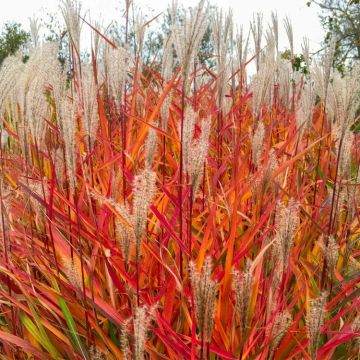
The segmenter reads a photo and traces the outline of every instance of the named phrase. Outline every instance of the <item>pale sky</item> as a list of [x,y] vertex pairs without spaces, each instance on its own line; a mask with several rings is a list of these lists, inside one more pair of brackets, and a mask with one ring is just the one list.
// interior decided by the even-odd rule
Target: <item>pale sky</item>
[[[244,24],[244,29],[248,29],[248,25],[254,13],[261,12],[264,14],[264,23],[269,22],[271,11],[276,11],[279,19],[280,41],[280,48],[282,49],[289,46],[282,26],[283,22],[282,20],[286,15],[291,19],[293,26],[295,46],[295,52],[301,52],[301,43],[304,36],[309,37],[311,50],[316,52],[320,47],[320,43],[323,38],[323,32],[317,14],[318,9],[314,5],[309,8],[306,5],[306,0],[210,0],[210,4],[218,5],[225,9],[232,8],[234,21],[239,25]],[[40,17],[48,11],[54,13],[59,12],[59,0],[0,0],[0,28],[6,21],[14,21],[21,22],[26,29],[28,26],[28,18],[33,16]],[[106,24],[113,19],[121,21],[121,14],[119,9],[123,8],[124,0],[82,0],[82,6],[83,10],[90,10],[91,19],[97,19],[100,15]],[[167,0],[134,0],[136,8],[140,8],[150,20],[151,14],[156,15],[165,10],[169,1]],[[186,7],[196,5],[198,1],[192,0],[177,0]]]

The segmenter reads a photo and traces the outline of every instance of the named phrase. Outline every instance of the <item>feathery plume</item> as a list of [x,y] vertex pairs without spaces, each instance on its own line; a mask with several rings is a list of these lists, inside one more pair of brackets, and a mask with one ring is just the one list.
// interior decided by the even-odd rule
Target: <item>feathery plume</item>
[[[157,134],[156,130],[152,127],[150,127],[148,132],[148,136],[145,145],[145,168],[150,170],[153,164],[156,153],[157,147]],[[157,124],[154,125],[157,126]]]
[[1,131],[0,146],[2,148],[4,148],[8,143],[9,136],[7,132],[3,127],[2,129],[2,125],[0,121],[0,133]]
[[253,96],[251,103],[254,116],[257,119],[259,119],[261,112],[262,107],[265,101],[269,96],[269,92],[271,91],[271,87],[273,80],[274,75],[276,68],[276,62],[274,58],[275,55],[274,50],[274,41],[267,45],[267,50],[262,60],[258,60],[259,63],[258,66],[257,74],[255,75],[251,85]]
[[260,161],[264,148],[265,128],[263,122],[260,120],[258,123],[256,130],[255,130],[251,140],[252,150],[252,161],[254,165],[258,168],[260,167]]
[[334,55],[335,53],[336,38],[333,38],[329,47],[326,49],[325,54],[321,62],[323,66],[320,65],[319,62],[315,62],[313,69],[313,76],[316,93],[319,95],[323,102],[325,107],[327,106],[328,87],[330,82],[331,73]]
[[125,262],[128,263],[129,261],[131,245],[133,243],[135,243],[135,235],[132,227],[130,227],[124,224],[120,219],[116,218],[115,221],[115,237],[116,241],[119,245],[122,251]]
[[353,321],[352,326],[352,328],[354,332],[358,332],[360,329],[360,314],[357,314],[357,315]]
[[[195,120],[196,114],[192,108],[191,106],[187,106],[185,110],[183,129],[183,138],[179,140],[182,142],[183,146],[183,155],[184,173],[188,172],[189,168],[189,163],[191,148],[191,143],[192,141],[195,128]],[[181,130],[180,128],[181,124],[179,122],[178,129],[178,133],[181,138]]]
[[265,195],[265,193],[269,187],[271,190],[275,190],[273,187],[270,187],[271,181],[271,176],[274,171],[278,167],[278,163],[275,151],[274,149],[270,149],[269,156],[266,166],[267,167],[262,167],[261,171],[258,177],[255,178],[253,189],[256,190],[260,185],[261,187],[261,193]]
[[125,48],[119,47],[115,49],[106,44],[104,52],[104,63],[105,77],[109,85],[109,94],[113,97],[116,104],[119,107],[122,102],[123,88],[125,82],[129,60],[129,53]]
[[170,33],[166,38],[164,41],[163,54],[163,56],[161,66],[161,74],[164,81],[167,82],[171,79],[173,71],[173,61],[174,63],[173,55],[173,51],[172,34]]
[[132,218],[129,209],[127,205],[122,205],[115,201],[113,198],[109,197],[109,198],[102,195],[93,191],[90,194],[92,197],[101,203],[104,203],[115,210],[126,223],[129,227],[132,223]]
[[80,55],[80,41],[81,25],[80,21],[81,3],[76,0],[62,0],[61,11],[69,34],[74,47],[79,57]]
[[278,163],[275,150],[274,149],[270,149],[269,155],[268,168],[268,178],[270,178],[270,177],[274,171],[278,168]]
[[292,95],[292,85],[295,80],[293,79],[294,73],[292,70],[292,66],[290,62],[281,58],[279,58],[277,64],[278,68],[277,69],[278,76],[279,92],[279,99],[281,103],[286,109],[288,111],[290,110]]
[[128,330],[127,328],[130,322],[130,319],[127,319],[125,322],[124,326],[121,328],[120,335],[120,346],[121,350],[124,360],[131,360],[131,354],[129,341],[129,337]]
[[[352,331],[355,332],[359,333],[360,331],[360,314],[357,314],[357,315],[353,321],[352,326]],[[358,335],[356,339],[356,341],[358,349],[358,357],[360,354],[360,336]]]
[[205,0],[200,0],[198,4],[195,8],[191,8],[189,12],[185,12],[184,21],[181,25],[174,16],[172,19],[172,26],[173,42],[176,53],[182,66],[182,73],[185,84],[185,92],[187,92],[189,84],[188,79],[188,75],[191,63],[194,59],[198,52],[201,41],[207,28],[207,6],[205,6]]
[[152,309],[148,310],[146,306],[141,307],[136,307],[135,312],[135,316],[133,320],[134,328],[134,360],[144,360],[145,345],[146,339],[146,334],[149,328],[150,323],[152,318]]
[[197,272],[195,263],[191,261],[189,265],[191,283],[194,296],[195,312],[198,329],[206,342],[210,342],[214,323],[214,316],[217,287],[217,283],[211,279],[212,265],[212,261],[210,257],[206,257],[202,269],[201,273]]
[[284,25],[286,33],[288,38],[290,49],[291,54],[291,58],[295,57],[294,56],[294,43],[293,28],[291,22],[291,21],[287,16],[284,20]]
[[[141,11],[138,11],[136,15],[134,24],[135,44],[135,49],[136,63],[137,69],[135,73],[136,79],[135,78],[136,83],[141,84],[141,76],[143,69],[143,52],[145,37],[146,21]],[[135,96],[136,108],[138,113],[142,113],[144,110],[144,99],[140,92],[136,92]]]
[[334,269],[336,265],[338,259],[339,253],[339,246],[335,240],[336,239],[332,236],[330,236],[328,240],[328,243],[325,252],[325,256],[328,266],[329,269]]
[[351,166],[352,150],[352,146],[354,142],[354,137],[355,137],[353,132],[351,129],[347,129],[347,130],[344,135],[343,140],[340,157],[339,164],[339,173],[342,178],[350,177],[351,173]]
[[32,17],[33,18],[29,18],[30,26],[31,42],[32,40],[33,47],[37,48],[40,44],[40,33],[41,25],[38,20],[38,18]]
[[[203,170],[203,165],[208,153],[209,143],[209,139],[211,123],[211,119],[204,119],[201,124],[201,136],[197,139],[193,139],[195,128],[195,122],[196,114],[190,105],[185,110],[185,116],[183,130],[183,137],[182,141],[183,145],[183,156],[184,170],[190,177],[194,195],[198,188]],[[179,125],[178,131],[181,136],[180,125]]]
[[[171,32],[164,41],[163,56],[161,67],[161,74],[164,81],[164,84],[170,81],[171,77],[172,77],[174,61],[173,56],[173,48],[172,37]],[[171,90],[164,100],[160,110],[161,122],[161,126],[162,130],[166,131],[167,127],[168,120],[172,94]]]
[[360,97],[358,96],[360,89],[360,66],[358,63],[352,70],[348,70],[343,77],[338,71],[334,71],[334,75],[332,81],[329,86],[328,93],[328,103],[326,108],[332,115],[332,122],[340,129],[342,136],[345,132],[352,124],[355,118],[355,115],[360,103]]
[[92,69],[91,67],[83,66],[82,71],[82,89],[83,93],[82,100],[83,100],[84,124],[85,130],[89,140],[90,149],[89,150],[93,148],[96,138],[96,133],[98,126],[99,121],[98,112],[97,95],[97,91]]
[[59,147],[57,148],[52,149],[52,157],[54,164],[55,172],[58,184],[59,184],[60,188],[62,188],[64,180],[64,164],[63,153],[62,148]]
[[308,130],[312,124],[312,118],[313,108],[315,101],[315,95],[311,83],[306,83],[303,87],[300,100],[298,106],[296,110],[296,120],[297,126],[299,133],[299,139],[301,139],[304,130]]
[[240,74],[242,78],[241,80],[245,81],[246,79],[243,74],[245,70],[245,64],[247,60],[248,51],[249,37],[249,33],[245,41],[243,30],[243,28],[241,25],[240,30],[237,31],[236,40],[236,50],[238,69],[239,67],[241,72]]
[[138,60],[140,63],[139,70],[141,69],[142,55],[144,45],[145,37],[146,21],[142,13],[138,12],[136,15],[135,22],[135,29],[134,29],[136,45],[136,51],[138,56]]
[[289,199],[287,206],[279,202],[277,206],[275,222],[276,235],[275,248],[279,253],[283,271],[286,267],[288,263],[288,260],[292,246],[294,241],[295,235],[299,220],[299,204],[293,199]]
[[322,250],[324,254],[325,260],[326,258],[327,268],[332,271],[335,267],[338,259],[339,253],[339,246],[333,236],[329,236],[328,239],[327,245],[326,247],[324,241],[320,242],[319,246]]
[[321,329],[324,323],[325,316],[326,310],[325,306],[326,306],[327,293],[324,292],[319,295],[320,296],[316,299],[311,300],[310,305],[309,311],[307,315],[306,321],[308,334],[310,341],[309,348],[311,357],[313,360],[317,359],[317,353],[321,331]]
[[222,10],[217,10],[213,17],[212,21],[213,29],[212,33],[214,40],[216,53],[217,55],[216,60],[216,64],[218,72],[217,85],[217,99],[218,109],[223,110],[224,92],[227,77],[226,73],[227,67],[227,59],[229,52],[230,46],[232,39],[232,13],[230,12],[224,16]]
[[252,263],[249,259],[246,264],[245,271],[241,272],[234,270],[233,275],[233,287],[235,292],[236,300],[236,309],[238,314],[240,318],[240,327],[243,332],[247,325],[249,305],[250,305],[251,293],[253,277],[251,267]]
[[98,21],[94,21],[94,28],[98,30],[99,31],[93,31],[92,34],[92,42],[94,51],[95,59],[98,59],[100,51],[101,41],[101,37],[99,33],[99,32],[102,33],[104,32],[103,28],[104,28],[102,20],[96,20]]
[[270,345],[270,358],[273,358],[274,353],[284,337],[292,322],[292,318],[290,313],[288,310],[284,310],[276,315],[274,321],[274,323],[272,329],[272,337]]
[[271,21],[272,25],[271,27],[271,31],[273,35],[275,43],[276,54],[278,54],[279,50],[279,30],[278,21],[278,17],[276,12],[272,12],[271,15]]
[[139,253],[144,230],[145,230],[147,218],[147,214],[150,206],[153,200],[156,188],[155,186],[156,180],[156,173],[148,169],[144,169],[140,174],[135,176],[133,187],[133,195],[134,193],[133,205],[132,222],[135,234],[137,252]]
[[337,220],[339,222],[340,222],[344,211],[343,207],[347,199],[346,198],[346,190],[343,186],[339,185],[335,190],[335,198],[337,209],[336,209],[338,213]]
[[[61,111],[60,109],[63,100],[66,96],[68,91],[68,78],[67,73],[63,69],[58,60],[58,63],[59,67],[53,70],[53,72],[49,81],[50,86],[51,85],[53,97],[56,106],[56,110],[57,116],[58,117]],[[66,63],[64,67],[64,69],[68,67]]]
[[[173,49],[172,34],[170,33],[167,37],[164,42],[163,53],[163,57],[161,67],[161,74],[165,84],[166,83],[169,82],[172,76],[173,70],[174,61],[173,56]],[[171,101],[171,91],[166,97],[161,107],[160,111],[161,119],[162,119],[161,124],[162,130],[167,130],[167,124],[169,112],[169,109]]]
[[70,259],[67,259],[64,263],[65,274],[67,277],[69,281],[74,287],[78,289],[82,289],[82,280],[81,276],[78,271],[76,266],[74,260]]
[[105,360],[105,358],[100,349],[96,348],[95,346],[91,345],[89,350],[90,360]]
[[58,111],[58,119],[60,126],[61,131],[65,146],[65,157],[68,174],[68,179],[71,192],[74,193],[76,184],[76,145],[75,141],[76,121],[76,110],[75,103],[69,97],[65,97],[60,104]]
[[24,68],[19,85],[19,102],[24,114],[24,119],[28,122],[32,135],[37,141],[40,146],[44,128],[44,120],[48,114],[48,103],[45,92],[46,92],[51,82],[55,82],[53,74],[59,72],[61,66],[57,58],[57,44],[50,43],[38,48],[34,48]]
[[196,193],[200,184],[202,173],[203,175],[203,166],[205,161],[208,154],[209,142],[210,129],[211,123],[210,119],[204,119],[201,124],[201,134],[199,138],[192,141],[190,148],[189,166],[189,172],[193,194],[195,196]]
[[256,68],[258,73],[260,67],[260,63],[261,43],[263,32],[263,16],[260,12],[256,14],[256,18],[255,20],[255,15],[253,16],[253,20],[250,25],[251,26],[251,30],[253,37],[254,44],[255,48],[256,62]]
[[164,131],[168,130],[167,129],[168,120],[170,112],[171,98],[171,93],[167,95],[162,105],[160,110],[161,122],[161,129]]
[[304,59],[306,65],[307,71],[310,71],[311,60],[310,55],[310,48],[309,39],[305,37],[304,36],[303,41],[301,46]]
[[[20,56],[16,55],[17,56],[10,56],[5,58],[0,68],[0,115],[4,114],[5,106],[6,102],[12,92],[15,88],[19,80],[19,74],[21,74],[25,65],[24,65]],[[0,128],[2,128],[2,120],[0,123]]]
[[[45,181],[36,181],[32,179],[29,179],[29,187],[30,189],[34,194],[35,195],[39,197],[46,202],[46,198],[48,197],[47,191],[47,187]],[[38,201],[34,196],[30,196],[29,199],[32,206],[33,212],[34,210],[35,215],[41,219],[41,222],[44,222],[44,211],[40,205]],[[43,193],[43,188],[45,193],[44,195]],[[44,196],[45,194],[45,198],[43,198]]]

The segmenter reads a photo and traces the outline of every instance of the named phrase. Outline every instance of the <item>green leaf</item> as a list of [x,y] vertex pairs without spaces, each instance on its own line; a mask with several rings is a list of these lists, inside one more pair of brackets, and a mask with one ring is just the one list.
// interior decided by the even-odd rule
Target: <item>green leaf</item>
[[339,359],[346,359],[348,354],[348,350],[345,344],[340,344],[342,345],[337,346],[334,353],[334,358]]
[[21,315],[21,321],[26,328],[39,344],[40,344],[44,347],[45,347],[43,343],[42,338],[36,326],[32,321],[27,315],[23,315],[22,317]]
[[116,326],[114,326],[114,325],[110,320],[109,323],[109,330],[108,330],[110,337],[113,342],[114,343],[118,346],[120,346],[120,342],[117,337],[116,334]]
[[[58,298],[58,302],[62,312],[63,312],[66,321],[70,334],[70,339],[71,341],[78,351],[85,359],[90,360],[89,356],[80,337],[79,336],[75,322],[67,305],[65,300],[63,298],[59,297]],[[54,279],[52,282],[54,287],[59,293],[60,291],[57,283]]]
[[352,130],[355,134],[356,134],[360,132],[360,121],[358,121],[353,125]]
[[325,175],[323,171],[321,169],[319,165],[317,165],[316,168],[316,172],[319,177],[323,180],[325,179]]
[[31,304],[29,305],[30,309],[32,313],[37,326],[37,328],[41,337],[41,344],[56,360],[59,356],[59,353],[51,342],[47,334],[46,330],[41,321],[40,317],[39,317],[37,312]]

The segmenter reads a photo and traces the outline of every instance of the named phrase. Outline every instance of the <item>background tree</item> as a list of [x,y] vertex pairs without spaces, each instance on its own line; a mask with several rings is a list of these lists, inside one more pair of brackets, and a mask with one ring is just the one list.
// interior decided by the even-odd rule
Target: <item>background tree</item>
[[6,23],[3,28],[0,37],[0,66],[4,59],[8,56],[13,55],[19,50],[27,43],[30,38],[29,32],[24,31],[19,23]]
[[333,36],[336,36],[337,43],[336,41],[335,65],[340,69],[347,64],[350,65],[360,59],[360,0],[312,0],[307,3],[309,7],[313,3],[320,7],[320,20],[326,32],[325,39],[325,44],[328,44],[331,40]]

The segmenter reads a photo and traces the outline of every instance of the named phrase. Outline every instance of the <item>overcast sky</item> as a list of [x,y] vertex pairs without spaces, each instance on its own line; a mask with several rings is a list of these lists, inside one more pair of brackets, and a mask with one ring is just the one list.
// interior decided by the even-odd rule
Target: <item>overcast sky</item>
[[[264,21],[267,22],[270,18],[271,11],[276,11],[279,17],[280,35],[280,46],[283,48],[288,46],[285,34],[283,30],[282,19],[287,15],[291,20],[293,25],[295,44],[295,49],[298,53],[301,48],[301,43],[304,36],[309,37],[311,49],[315,51],[320,48],[320,43],[323,37],[323,32],[317,16],[317,8],[313,6],[309,8],[305,5],[307,0],[249,0],[245,1],[239,0],[211,0],[210,3],[225,8],[232,8],[235,22],[240,25],[242,23],[247,30],[249,22],[252,18],[254,13],[261,12],[264,14]],[[28,25],[28,18],[33,16],[40,17],[48,11],[54,13],[59,11],[59,0],[8,0],[5,5],[1,5],[0,16],[0,26],[9,21],[14,21],[21,22],[26,28]],[[104,24],[113,19],[121,20],[121,14],[119,9],[123,7],[124,0],[83,0],[82,3],[83,10],[90,10],[91,18],[94,19],[100,16],[104,19]],[[150,18],[152,11],[154,15],[165,10],[168,2],[167,0],[134,0],[136,8],[141,8],[146,15]],[[179,0],[179,2],[185,6],[192,6],[196,5],[197,1],[191,0]],[[0,0],[1,4],[6,0]]]

